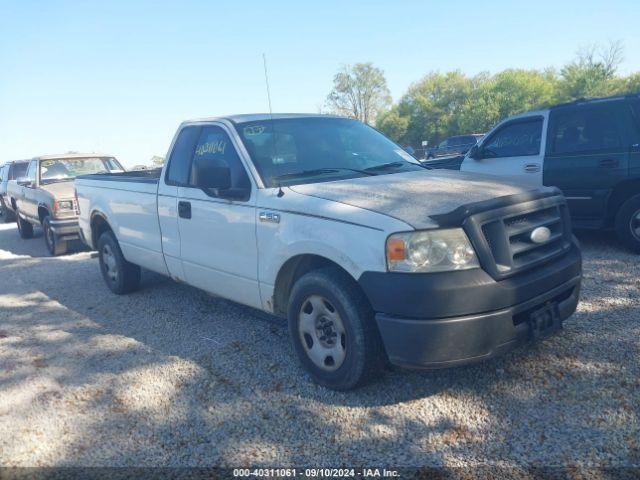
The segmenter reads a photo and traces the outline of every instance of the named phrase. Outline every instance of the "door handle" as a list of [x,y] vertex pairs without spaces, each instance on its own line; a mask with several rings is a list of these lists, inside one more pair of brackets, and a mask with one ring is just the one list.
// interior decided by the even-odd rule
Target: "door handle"
[[618,167],[619,163],[620,162],[616,159],[602,159],[604,160],[600,160],[599,165],[600,167],[607,168],[613,168]]
[[535,173],[540,171],[540,165],[535,163],[528,163],[530,164],[526,164],[524,167],[525,172],[530,173]]
[[179,217],[187,219],[191,219],[192,215],[191,214],[191,203],[186,201],[179,201],[178,204],[178,213]]

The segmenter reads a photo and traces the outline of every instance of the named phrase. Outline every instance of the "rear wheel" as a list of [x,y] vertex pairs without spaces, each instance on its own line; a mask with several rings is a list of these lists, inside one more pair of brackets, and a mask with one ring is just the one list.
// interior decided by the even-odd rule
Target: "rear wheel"
[[349,390],[362,385],[379,374],[384,365],[386,357],[377,327],[374,322],[373,313],[366,298],[357,285],[346,273],[337,268],[329,267],[307,273],[296,282],[291,293],[288,311],[289,329],[295,350],[302,364],[316,382],[328,388],[336,390]]
[[67,242],[59,240],[56,236],[51,226],[50,221],[50,217],[46,216],[42,222],[44,234],[45,243],[49,252],[53,256],[64,255],[67,251]]
[[28,239],[33,238],[33,228],[32,224],[26,221],[21,218],[18,211],[16,211],[16,222],[18,226],[19,236],[24,239]]
[[111,231],[105,231],[100,237],[98,241],[98,253],[101,272],[106,284],[113,293],[120,294],[125,294],[135,291],[139,286],[141,278],[141,271],[140,267],[127,261],[124,257],[117,241],[114,235]]
[[615,227],[617,235],[621,242],[627,247],[635,252],[640,253],[640,195],[635,195],[622,204],[615,218]]

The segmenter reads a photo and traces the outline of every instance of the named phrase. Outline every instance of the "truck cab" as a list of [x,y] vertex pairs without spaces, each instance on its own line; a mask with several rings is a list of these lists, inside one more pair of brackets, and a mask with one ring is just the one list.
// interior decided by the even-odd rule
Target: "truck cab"
[[524,113],[507,119],[500,123],[475,147],[470,150],[462,162],[461,171],[498,175],[525,185],[559,187],[566,197],[575,227],[596,229],[615,228],[620,240],[631,249],[640,252],[640,95],[578,101],[541,110]]

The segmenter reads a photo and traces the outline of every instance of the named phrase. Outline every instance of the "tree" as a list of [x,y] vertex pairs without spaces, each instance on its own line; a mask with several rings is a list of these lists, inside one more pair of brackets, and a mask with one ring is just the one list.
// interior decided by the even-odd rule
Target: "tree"
[[391,102],[391,97],[383,71],[369,63],[357,63],[352,66],[344,66],[342,70],[334,76],[334,82],[333,89],[327,97],[327,104],[330,110],[335,113],[357,119],[371,125],[380,111],[389,106]]
[[150,159],[150,164],[154,166],[161,167],[164,165],[165,159],[164,157],[155,155]]
[[376,120],[376,128],[389,137],[399,142],[404,142],[406,139],[406,134],[409,122],[409,117],[400,115],[399,110],[397,106],[393,106],[392,108],[379,114]]
[[615,41],[604,47],[594,45],[583,47],[577,52],[576,59],[563,67],[560,74],[559,93],[560,99],[564,101],[587,97],[594,97],[611,95],[619,85],[616,76],[617,69],[623,59],[623,48],[621,42]]
[[622,59],[623,50],[621,42],[612,42],[605,46],[592,46],[580,49],[575,58],[558,71],[550,68],[543,70],[508,69],[493,75],[485,73],[470,77],[458,71],[444,73],[434,72],[428,74],[419,81],[411,85],[396,105],[378,115],[376,126],[396,142],[419,147],[422,140],[428,140],[432,145],[447,137],[460,134],[485,132],[501,120],[515,114],[585,97],[596,97],[619,94],[640,93],[640,71],[624,77],[618,75],[617,71]]
[[478,85],[467,99],[461,109],[458,124],[459,132],[486,132],[501,120],[515,114],[530,110],[544,107],[553,104],[556,99],[557,80],[553,71],[549,70],[543,72],[532,70],[506,70],[497,74]]
[[437,142],[459,130],[458,120],[460,110],[475,87],[477,79],[471,79],[458,71],[444,73],[432,72],[410,87],[408,91],[401,99],[398,105],[398,116],[406,118],[406,130],[403,141],[416,146],[420,145],[422,140]]

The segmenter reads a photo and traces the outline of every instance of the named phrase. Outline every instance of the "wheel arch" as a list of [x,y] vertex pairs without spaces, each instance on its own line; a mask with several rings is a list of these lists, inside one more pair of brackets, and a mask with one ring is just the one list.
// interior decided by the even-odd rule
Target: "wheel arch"
[[619,209],[625,201],[634,196],[640,194],[640,178],[636,178],[623,181],[616,185],[609,196],[607,203],[607,218],[610,220],[614,219]]
[[292,288],[296,281],[308,272],[328,267],[335,267],[343,272],[360,288],[357,281],[349,271],[333,260],[324,256],[316,254],[299,254],[290,258],[282,265],[277,274],[273,294],[273,313],[282,317],[286,317],[288,303]]
[[43,204],[39,204],[38,207],[38,218],[41,224],[43,223],[44,219],[48,216],[52,216],[51,212],[47,206]]
[[113,229],[109,223],[106,216],[102,212],[98,211],[94,211],[91,215],[90,220],[90,224],[91,240],[93,248],[97,248],[97,244],[98,240],[102,234],[106,231],[113,231]]

